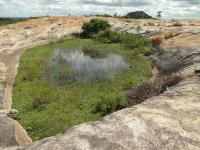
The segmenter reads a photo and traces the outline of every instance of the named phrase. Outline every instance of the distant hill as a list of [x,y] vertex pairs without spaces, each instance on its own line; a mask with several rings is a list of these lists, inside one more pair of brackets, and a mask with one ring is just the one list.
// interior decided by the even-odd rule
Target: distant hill
[[142,11],[135,11],[137,12],[132,12],[128,13],[125,17],[127,18],[140,19],[153,19],[153,17]]
[[0,26],[14,23],[24,20],[25,19],[19,18],[0,18]]
[[26,20],[31,19],[35,19],[39,17],[22,18],[18,17],[14,18],[6,18],[0,17],[0,26],[6,25],[9,24],[15,23]]

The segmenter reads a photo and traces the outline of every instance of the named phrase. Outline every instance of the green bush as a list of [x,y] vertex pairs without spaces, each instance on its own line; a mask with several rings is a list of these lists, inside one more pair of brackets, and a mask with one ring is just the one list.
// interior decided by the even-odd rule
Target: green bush
[[152,53],[152,49],[148,47],[144,47],[139,50],[140,52],[140,54],[142,54],[146,56],[150,56]]
[[27,20],[32,19],[36,19],[40,17],[36,17],[24,18],[1,18],[0,16],[0,26],[6,25],[9,24],[17,23],[18,22]]
[[108,29],[111,27],[109,23],[107,21],[100,19],[92,19],[90,22],[84,23],[82,27],[83,31],[82,36],[87,37],[92,37],[97,34],[101,31]]
[[101,32],[97,35],[95,39],[98,41],[100,41],[100,42],[109,44],[114,43],[120,43],[121,41],[121,34],[117,32],[112,31],[107,29],[107,30]]
[[113,112],[127,107],[128,102],[124,98],[120,96],[121,97],[107,96],[103,96],[99,99],[102,99],[96,103],[95,106],[95,107],[93,112],[95,113],[99,113],[103,116],[104,116]]
[[149,56],[151,53],[150,42],[145,38],[141,36],[132,34],[133,33],[122,32],[118,32],[112,31],[109,29],[102,31],[95,37],[95,41],[96,40],[102,43],[110,44],[115,43],[119,43],[127,49],[134,49],[136,53],[141,54],[145,54],[143,55]]
[[121,42],[123,46],[127,49],[131,49],[138,48],[145,46],[149,46],[149,41],[145,38],[138,35],[135,35],[131,33],[127,33],[127,32],[125,33],[120,33],[122,34],[121,37]]
[[92,19],[90,22],[84,23],[82,27],[83,31],[81,35],[83,37],[91,38],[102,43],[110,44],[114,43],[118,43],[125,47],[127,49],[134,49],[140,54],[149,55],[151,54],[150,43],[146,38],[139,35],[135,35],[131,33],[123,32],[119,32],[111,31],[110,27],[111,27],[109,23],[108,22],[101,19]]

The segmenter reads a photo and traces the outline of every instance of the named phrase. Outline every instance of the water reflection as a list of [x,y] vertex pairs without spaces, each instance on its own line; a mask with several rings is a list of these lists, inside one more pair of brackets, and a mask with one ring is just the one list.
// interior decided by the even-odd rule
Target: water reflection
[[111,80],[117,75],[123,72],[129,68],[129,66],[125,61],[122,56],[112,53],[106,54],[98,51],[82,48],[77,48],[75,49],[65,50],[59,49],[55,49],[52,57],[49,62],[48,67],[49,77],[57,81],[62,82],[73,81],[75,80],[80,82],[99,81]]

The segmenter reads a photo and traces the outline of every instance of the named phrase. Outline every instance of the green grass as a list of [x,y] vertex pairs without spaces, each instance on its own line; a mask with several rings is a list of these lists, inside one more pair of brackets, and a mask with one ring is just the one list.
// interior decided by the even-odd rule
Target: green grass
[[24,20],[39,18],[37,17],[31,17],[29,18],[0,18],[0,26],[4,26],[4,25],[16,23],[22,21],[26,21]]
[[[138,48],[136,53],[134,50],[127,50],[118,44],[103,44],[87,39],[73,39],[71,40],[61,40],[55,43],[52,43],[27,50],[21,58],[18,72],[15,83],[13,94],[13,107],[20,111],[20,123],[28,132],[33,141],[65,132],[73,126],[86,122],[98,120],[102,118],[101,113],[94,113],[93,111],[96,103],[101,100],[102,96],[119,97],[123,96],[128,88],[149,79],[151,76],[151,66],[149,61],[143,57],[138,57]],[[122,75],[116,77],[114,80],[96,83],[81,84],[74,82],[61,87],[55,87],[49,84],[44,75],[45,65],[51,56],[54,48],[73,48],[81,45],[84,46],[91,46],[110,50],[123,56],[123,57],[134,67]],[[40,107],[36,109],[31,106],[34,98],[43,100]]]

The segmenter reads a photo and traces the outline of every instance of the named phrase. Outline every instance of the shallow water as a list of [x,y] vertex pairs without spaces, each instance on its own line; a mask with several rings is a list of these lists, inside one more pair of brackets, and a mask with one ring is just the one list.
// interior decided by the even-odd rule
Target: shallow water
[[99,81],[103,81],[115,79],[113,78],[127,70],[129,66],[122,56],[112,53],[103,54],[98,52],[98,51],[93,50],[89,51],[82,48],[77,48],[75,49],[64,50],[60,49],[55,49],[52,57],[49,62],[48,67],[49,76],[54,79],[57,80],[61,79],[64,83],[66,81],[70,81],[74,80],[82,82]]

